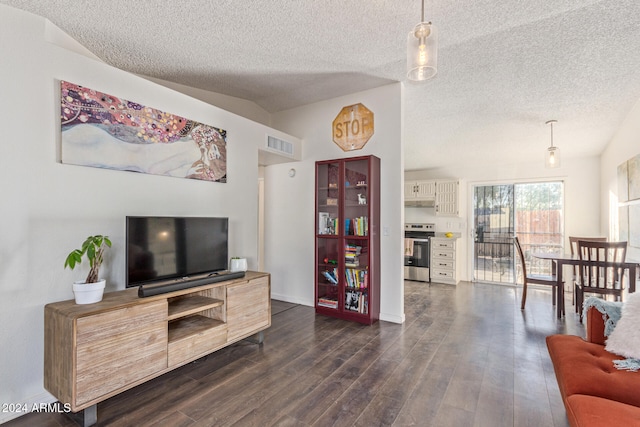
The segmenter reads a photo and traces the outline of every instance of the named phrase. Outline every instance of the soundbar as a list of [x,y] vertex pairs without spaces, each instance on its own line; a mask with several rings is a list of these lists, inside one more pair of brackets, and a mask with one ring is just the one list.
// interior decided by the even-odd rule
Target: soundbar
[[138,296],[142,298],[160,294],[167,293],[190,288],[233,279],[241,278],[245,276],[245,271],[240,271],[238,272],[231,272],[215,274],[205,277],[191,280],[187,279],[172,283],[157,285],[141,285],[138,289]]

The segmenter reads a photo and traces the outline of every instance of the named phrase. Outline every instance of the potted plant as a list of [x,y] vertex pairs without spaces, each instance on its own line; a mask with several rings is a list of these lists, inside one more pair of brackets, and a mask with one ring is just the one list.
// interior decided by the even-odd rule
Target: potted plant
[[103,256],[105,248],[113,246],[108,236],[98,235],[90,236],[83,242],[81,249],[76,249],[69,254],[65,261],[64,268],[68,267],[73,270],[77,264],[80,264],[84,255],[88,258],[90,266],[89,272],[85,281],[78,281],[73,283],[73,290],[77,304],[88,304],[101,301],[106,283],[106,279],[99,279],[99,270],[104,259]]

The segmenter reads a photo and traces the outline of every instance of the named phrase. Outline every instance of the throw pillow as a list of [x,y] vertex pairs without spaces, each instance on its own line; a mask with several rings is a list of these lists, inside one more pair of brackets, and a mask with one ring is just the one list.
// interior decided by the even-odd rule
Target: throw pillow
[[605,349],[610,352],[629,358],[633,358],[640,359],[640,291],[629,295],[622,307],[621,317],[616,326],[607,339]]

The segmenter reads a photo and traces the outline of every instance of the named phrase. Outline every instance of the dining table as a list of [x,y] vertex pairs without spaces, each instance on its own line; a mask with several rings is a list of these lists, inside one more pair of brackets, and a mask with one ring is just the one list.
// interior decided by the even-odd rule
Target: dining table
[[[556,274],[557,285],[556,288],[557,295],[556,302],[557,317],[561,319],[564,312],[564,297],[563,274],[563,265],[579,265],[585,263],[593,263],[594,261],[581,260],[579,256],[568,253],[558,254],[559,253],[532,252],[531,256],[540,259],[552,261],[554,270]],[[629,293],[635,293],[637,272],[640,261],[627,259],[626,261],[621,263],[611,262],[611,263],[629,270]]]

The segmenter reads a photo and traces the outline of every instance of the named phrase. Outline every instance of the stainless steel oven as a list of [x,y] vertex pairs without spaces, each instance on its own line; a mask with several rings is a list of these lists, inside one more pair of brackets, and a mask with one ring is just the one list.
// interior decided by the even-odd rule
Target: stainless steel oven
[[435,224],[427,224],[407,223],[405,226],[404,261],[404,276],[405,280],[409,280],[430,282],[430,238],[435,235]]

